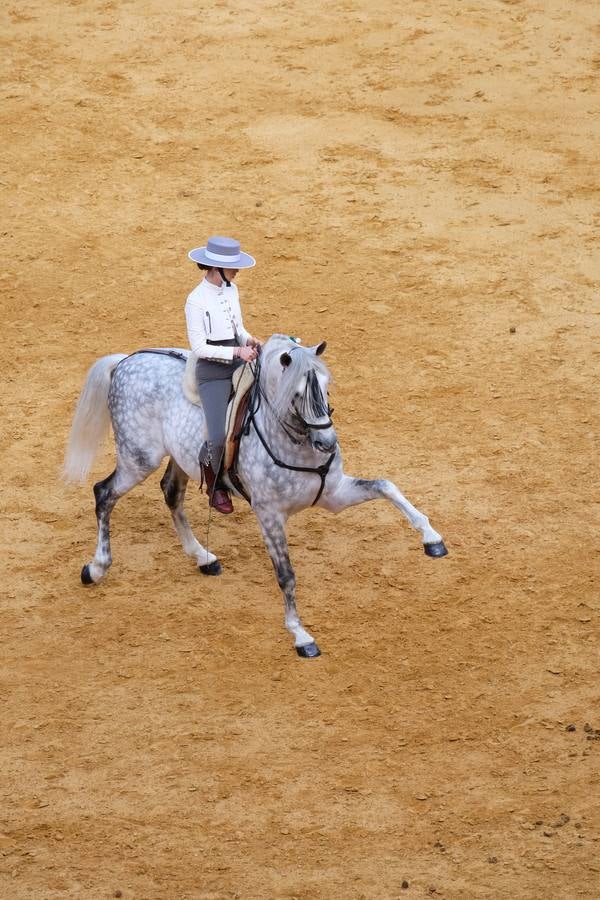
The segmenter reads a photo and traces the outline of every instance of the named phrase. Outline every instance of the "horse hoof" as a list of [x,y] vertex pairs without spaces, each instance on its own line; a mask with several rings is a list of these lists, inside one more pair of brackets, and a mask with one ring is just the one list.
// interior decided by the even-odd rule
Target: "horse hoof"
[[449,553],[443,541],[433,543],[428,543],[424,544],[424,553],[429,556],[435,558],[439,558],[443,557]]
[[315,658],[321,655],[320,651],[315,641],[311,643],[303,646],[296,647],[296,651],[298,655],[302,658]]
[[94,582],[91,576],[90,571],[90,567],[88,563],[82,568],[80,577],[82,584],[87,585],[93,584]]
[[213,560],[210,564],[202,565],[198,567],[201,573],[205,575],[216,576],[220,575],[223,571],[223,567],[218,559]]

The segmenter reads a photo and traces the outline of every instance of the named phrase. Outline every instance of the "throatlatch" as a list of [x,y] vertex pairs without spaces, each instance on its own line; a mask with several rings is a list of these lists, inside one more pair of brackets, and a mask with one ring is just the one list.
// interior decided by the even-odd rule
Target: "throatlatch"
[[218,267],[218,271],[221,277],[225,283],[227,287],[231,287],[231,283],[226,277],[224,273],[224,269],[222,267]]

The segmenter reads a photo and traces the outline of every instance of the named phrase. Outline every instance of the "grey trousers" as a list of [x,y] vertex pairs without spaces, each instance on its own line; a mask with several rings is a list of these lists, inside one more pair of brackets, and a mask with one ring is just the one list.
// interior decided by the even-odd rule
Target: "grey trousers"
[[199,360],[197,368],[197,375],[198,387],[205,415],[208,435],[208,439],[200,450],[200,462],[206,464],[210,463],[216,475],[219,470],[223,456],[226,432],[226,418],[228,402],[231,394],[233,373],[242,361],[237,359],[234,364],[226,364]]

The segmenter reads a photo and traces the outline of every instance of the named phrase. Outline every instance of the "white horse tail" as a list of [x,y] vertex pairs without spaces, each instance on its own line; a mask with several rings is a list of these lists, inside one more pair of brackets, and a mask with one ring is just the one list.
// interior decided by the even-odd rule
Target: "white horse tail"
[[77,404],[71,429],[62,473],[65,480],[72,482],[82,482],[86,480],[101,443],[110,425],[110,417],[107,400],[113,371],[119,362],[126,358],[126,354],[106,355],[95,362],[89,371],[82,391]]

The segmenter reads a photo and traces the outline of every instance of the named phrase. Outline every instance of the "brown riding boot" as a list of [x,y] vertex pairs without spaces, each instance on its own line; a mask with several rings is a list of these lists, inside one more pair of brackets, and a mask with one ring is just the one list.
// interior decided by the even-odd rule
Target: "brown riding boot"
[[207,492],[209,500],[209,505],[217,511],[223,514],[229,514],[233,512],[233,505],[228,491],[224,488],[218,485],[217,479],[210,463],[201,463],[203,476],[207,486]]

